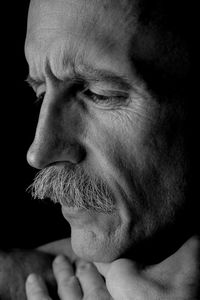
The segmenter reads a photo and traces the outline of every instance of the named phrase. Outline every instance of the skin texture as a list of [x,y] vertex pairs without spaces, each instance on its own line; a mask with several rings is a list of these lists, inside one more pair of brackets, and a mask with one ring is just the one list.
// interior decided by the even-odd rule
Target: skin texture
[[[61,167],[65,164],[78,164],[91,176],[98,176],[106,181],[115,198],[115,211],[111,214],[88,211],[81,213],[72,212],[66,205],[62,207],[64,216],[71,225],[71,241],[74,252],[80,257],[91,261],[108,262],[131,252],[131,256],[136,257],[138,248],[158,235],[167,228],[173,231],[181,207],[184,213],[187,171],[187,165],[184,145],[185,139],[183,134],[185,121],[183,92],[179,90],[180,80],[184,82],[189,66],[186,50],[180,36],[173,35],[173,28],[168,28],[167,22],[163,26],[158,16],[163,13],[158,4],[155,8],[154,19],[150,14],[145,16],[145,7],[142,2],[116,1],[114,6],[112,1],[48,1],[36,0],[31,2],[29,13],[25,51],[31,76],[37,83],[32,84],[37,96],[44,95],[34,140],[27,154],[28,163],[41,170],[50,165]],[[110,80],[110,75],[103,79],[97,72],[91,72],[92,68],[114,75],[115,79]],[[74,84],[74,79],[81,79],[81,85]],[[119,84],[119,78],[124,81],[123,85]],[[148,74],[152,69],[152,77]],[[156,78],[159,84],[155,85]]]
[[[45,252],[55,254],[64,253],[69,259],[61,257],[53,262],[54,279],[50,265],[53,258],[41,254],[18,252],[14,254],[2,254],[0,289],[1,297],[15,299],[25,297],[25,291],[21,287],[28,274],[34,272],[43,276],[30,275],[26,283],[26,293],[29,300],[42,300],[57,299],[49,292],[45,270],[49,273],[55,289],[55,279],[57,284],[59,299],[76,299],[153,300],[198,299],[197,293],[199,277],[199,241],[197,237],[188,238],[195,234],[191,216],[195,222],[194,198],[189,197],[191,190],[191,160],[192,138],[188,138],[192,131],[188,114],[191,87],[190,57],[187,39],[190,35],[188,18],[183,17],[183,1],[178,1],[113,0],[90,1],[86,0],[35,0],[30,3],[25,51],[30,70],[29,81],[41,103],[41,108],[34,140],[27,154],[28,161],[33,167],[44,170],[51,166],[55,169],[70,168],[75,165],[89,177],[102,179],[110,190],[114,200],[114,211],[108,212],[88,209],[81,211],[61,200],[63,215],[71,225],[72,233],[71,240],[58,242],[39,248]],[[18,295],[12,289],[20,287]],[[183,26],[183,21],[187,20],[187,26]]]
[[[0,251],[0,296],[2,300],[20,300],[24,299],[33,300],[49,300],[49,297],[54,300],[59,299],[76,300],[80,299],[89,300],[97,299],[104,300],[111,300],[109,299],[122,300],[137,299],[148,300],[162,299],[166,300],[177,299],[199,299],[195,292],[198,290],[199,276],[198,259],[199,245],[199,241],[197,237],[193,237],[186,242],[179,250],[158,264],[143,268],[138,268],[137,263],[132,260],[124,259],[118,259],[111,263],[98,263],[92,264],[88,262],[81,260],[73,253],[69,239],[60,240],[40,247],[36,250],[32,251],[15,250],[8,253]],[[101,278],[100,274],[104,277],[105,281]],[[25,285],[23,281],[28,278]],[[60,254],[56,260],[53,259]]]
[[44,280],[52,297],[56,300],[57,291],[56,285],[56,281],[53,274],[52,269],[52,261],[54,260],[55,256],[36,250],[31,251],[19,249],[14,250],[5,252],[0,250],[0,300],[26,300],[25,287],[24,283],[29,274],[34,272],[43,277],[43,281]]
[[[157,299],[168,300],[199,299],[197,294],[199,281],[198,252],[199,254],[199,241],[197,237],[193,237],[186,242],[179,250],[160,263],[144,268],[138,268],[137,263],[132,260],[124,259],[118,259],[111,263],[98,263],[92,264],[88,262],[75,258],[75,269],[66,257],[59,255],[53,263],[53,270],[56,281],[57,281],[58,293],[61,300],[68,299],[68,300],[77,299],[91,300],[95,299],[106,300],[110,299],[119,300],[130,300],[134,299],[147,300],[145,299],[153,300]],[[49,300],[49,294],[43,279],[35,274],[31,274],[26,281],[26,291],[28,300]],[[70,249],[68,249],[67,242],[63,240],[41,247],[40,250],[54,252],[58,251],[63,254],[70,255]],[[104,282],[99,274],[102,274],[105,280]]]

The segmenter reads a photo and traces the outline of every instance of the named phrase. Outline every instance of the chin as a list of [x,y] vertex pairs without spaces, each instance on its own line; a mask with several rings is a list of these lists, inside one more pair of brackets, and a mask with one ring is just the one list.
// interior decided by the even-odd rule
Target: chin
[[125,241],[126,240],[123,235],[123,239],[119,238],[122,236],[117,236],[116,233],[101,233],[96,230],[90,229],[92,230],[81,228],[75,228],[71,227],[71,242],[73,250],[77,256],[85,260],[95,262],[111,262],[119,258],[123,254],[125,249],[129,246]]

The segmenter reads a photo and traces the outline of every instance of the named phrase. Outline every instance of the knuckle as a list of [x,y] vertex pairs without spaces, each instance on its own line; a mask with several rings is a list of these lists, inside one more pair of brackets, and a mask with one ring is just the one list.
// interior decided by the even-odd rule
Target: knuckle
[[58,279],[59,281],[63,279],[67,279],[71,276],[72,276],[74,272],[72,266],[68,261],[61,257],[57,257],[57,259],[55,260],[53,265],[54,273]]
[[69,288],[71,288],[69,289],[73,288],[74,285],[74,288],[77,283],[77,277],[75,276],[71,276],[71,277],[67,279],[68,280],[63,279],[59,282],[57,290],[59,295],[61,295],[63,292],[65,290]]
[[83,300],[111,300],[111,297],[106,289],[102,287],[98,287],[94,289],[89,292],[88,294],[84,295],[84,296]]
[[63,277],[65,277],[65,275],[66,275],[70,272],[69,268],[64,266],[59,266],[61,267],[57,268],[57,274]]
[[69,286],[73,285],[77,283],[77,277],[76,276],[72,276],[66,280],[63,280],[63,284],[67,286],[68,286],[71,285]]
[[83,262],[85,263],[81,263],[78,265],[77,272],[78,275],[82,275],[86,272],[90,272],[94,269],[92,269],[92,264],[88,262]]
[[27,299],[30,300],[52,300],[52,298],[47,295],[42,294],[44,293],[38,292],[33,293],[26,296],[28,296]]
[[57,271],[56,275],[58,282],[62,284],[69,281],[72,276],[73,278],[73,271],[65,268],[64,267],[58,270]]

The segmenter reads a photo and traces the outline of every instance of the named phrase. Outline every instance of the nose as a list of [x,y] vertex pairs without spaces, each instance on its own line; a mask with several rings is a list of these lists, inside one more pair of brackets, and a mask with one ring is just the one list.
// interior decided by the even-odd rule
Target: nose
[[80,116],[77,109],[73,103],[66,103],[63,101],[59,101],[54,95],[54,99],[50,96],[45,96],[40,112],[34,140],[28,151],[27,156],[27,160],[30,165],[38,169],[42,169],[53,163],[64,162],[69,162],[75,164],[80,163],[84,159],[85,155],[85,151],[83,146],[78,138],[81,134],[79,129],[83,127],[80,125]]

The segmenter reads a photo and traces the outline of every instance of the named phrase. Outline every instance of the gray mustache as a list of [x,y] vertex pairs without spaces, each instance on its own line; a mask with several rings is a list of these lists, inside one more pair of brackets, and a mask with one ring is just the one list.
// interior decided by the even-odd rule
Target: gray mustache
[[114,198],[112,192],[106,183],[100,178],[96,176],[90,176],[78,165],[71,165],[66,164],[61,167],[56,165],[48,167],[40,171],[35,178],[33,182],[28,189],[31,193],[33,198],[43,199],[47,198],[51,199],[55,203],[59,203],[64,206],[71,207],[82,208],[88,210],[92,210],[108,214],[114,213]]

